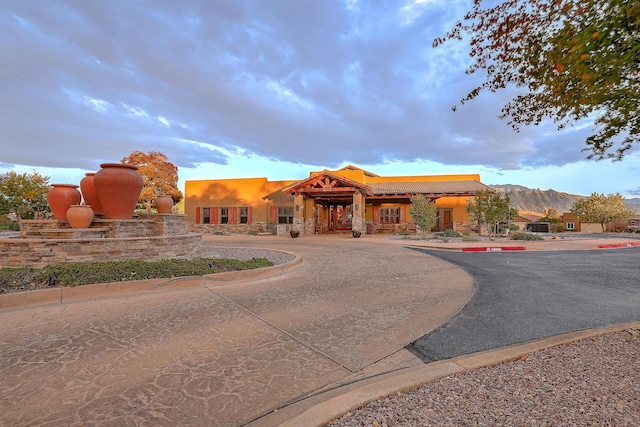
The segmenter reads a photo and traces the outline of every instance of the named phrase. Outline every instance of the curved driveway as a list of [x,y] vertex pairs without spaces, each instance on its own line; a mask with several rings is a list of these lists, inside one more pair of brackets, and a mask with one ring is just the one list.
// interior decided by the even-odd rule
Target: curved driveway
[[415,342],[411,348],[426,361],[443,359],[569,332],[640,320],[640,247],[622,249],[583,251],[544,251],[472,253],[436,251],[421,249],[417,251],[446,260],[464,269],[473,276],[477,287],[476,293],[467,307],[453,319]]
[[205,243],[213,254],[216,246],[246,246],[275,248],[300,254],[304,262],[297,268],[274,278],[228,283],[199,278],[185,281],[182,289],[127,294],[39,306],[0,310],[0,425],[169,426],[205,425],[238,426],[257,420],[255,425],[265,425],[259,418],[284,405],[351,381],[421,362],[403,347],[447,321],[466,304],[474,292],[471,278],[456,266],[380,237],[354,239],[346,234],[295,239],[275,237],[207,237]]

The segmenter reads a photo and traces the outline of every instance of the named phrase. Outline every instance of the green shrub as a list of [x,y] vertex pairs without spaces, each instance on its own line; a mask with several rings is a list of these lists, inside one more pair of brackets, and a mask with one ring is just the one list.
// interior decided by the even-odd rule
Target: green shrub
[[461,234],[457,232],[452,229],[448,229],[442,232],[435,233],[436,236],[438,236],[446,238],[456,238],[463,237],[462,234]]
[[40,269],[28,268],[0,268],[0,288],[20,288],[35,283],[48,284],[49,278],[55,275],[58,284],[68,286],[159,278],[166,278],[188,276],[200,276],[219,272],[243,270],[272,266],[272,262],[265,258],[255,258],[245,261],[235,259],[217,258],[197,258],[192,260],[180,259],[172,259],[156,261],[144,261],[134,260],[107,262],[75,263],[56,265],[49,265]]
[[512,235],[513,240],[532,241],[538,241],[543,240],[543,237],[539,235],[533,233],[519,232]]

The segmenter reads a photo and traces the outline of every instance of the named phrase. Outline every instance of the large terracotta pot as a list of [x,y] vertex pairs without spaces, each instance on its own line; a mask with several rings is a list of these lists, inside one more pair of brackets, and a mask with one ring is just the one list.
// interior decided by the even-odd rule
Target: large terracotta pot
[[69,223],[72,228],[89,228],[90,225],[94,217],[94,213],[90,205],[71,205],[66,213],[66,217]]
[[81,193],[77,190],[78,186],[71,184],[52,184],[52,188],[46,196],[54,218],[59,219],[66,219],[66,212],[69,206],[80,203],[81,199]]
[[172,197],[168,195],[161,195],[156,198],[155,203],[156,208],[158,213],[172,213],[173,201]]
[[96,192],[94,181],[95,173],[86,173],[86,175],[80,182],[80,187],[83,198],[86,205],[90,205],[92,209],[95,214],[103,214],[103,209]]
[[101,164],[101,168],[94,177],[94,183],[99,201],[102,207],[106,219],[132,219],[143,185],[143,178],[137,171],[137,166],[115,163]]

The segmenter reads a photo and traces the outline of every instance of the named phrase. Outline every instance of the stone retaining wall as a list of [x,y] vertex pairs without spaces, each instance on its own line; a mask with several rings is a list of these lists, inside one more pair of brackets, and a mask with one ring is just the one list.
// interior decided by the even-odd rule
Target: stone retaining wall
[[181,258],[188,259],[200,256],[200,251],[202,240],[202,235],[193,233],[184,235],[172,236],[124,238],[80,239],[23,239],[16,238],[0,239],[0,267],[41,267],[52,264],[62,264],[76,262],[118,261],[127,260],[157,260],[175,258]]
[[31,220],[23,221],[20,237],[0,238],[0,267],[40,267],[48,265],[81,262],[136,260],[157,260],[173,258],[192,258],[200,256],[202,234],[189,233],[188,226],[184,219],[184,215],[172,214],[140,214],[136,219],[122,220],[95,218],[90,227],[77,229],[71,228],[66,220]]
[[[159,236],[182,235],[189,233],[189,228],[184,219],[184,215],[176,214],[139,214],[136,219],[121,220],[98,218],[94,218],[89,228],[82,230],[101,229],[107,229],[106,232],[96,236],[97,237],[103,236],[112,238],[127,237],[144,237]],[[46,237],[47,233],[42,230],[72,230],[69,225],[67,219],[55,219],[53,220],[22,220],[22,226],[21,237],[29,238]]]
[[206,234],[223,234],[227,235],[242,234],[251,234],[272,233],[272,225],[265,222],[258,222],[251,224],[200,224],[190,223],[189,228],[191,232]]

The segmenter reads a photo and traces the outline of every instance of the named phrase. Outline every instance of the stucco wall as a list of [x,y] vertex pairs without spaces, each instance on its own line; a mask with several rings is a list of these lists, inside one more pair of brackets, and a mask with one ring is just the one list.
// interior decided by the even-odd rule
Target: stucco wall
[[[262,198],[296,181],[269,181],[265,178],[247,178],[243,179],[209,180],[189,181],[185,182],[185,221],[192,223],[196,223],[196,207],[215,207],[246,206],[252,208],[252,222],[269,222],[269,208],[273,203]],[[280,205],[291,205],[291,196],[280,194],[276,194],[275,204]]]

